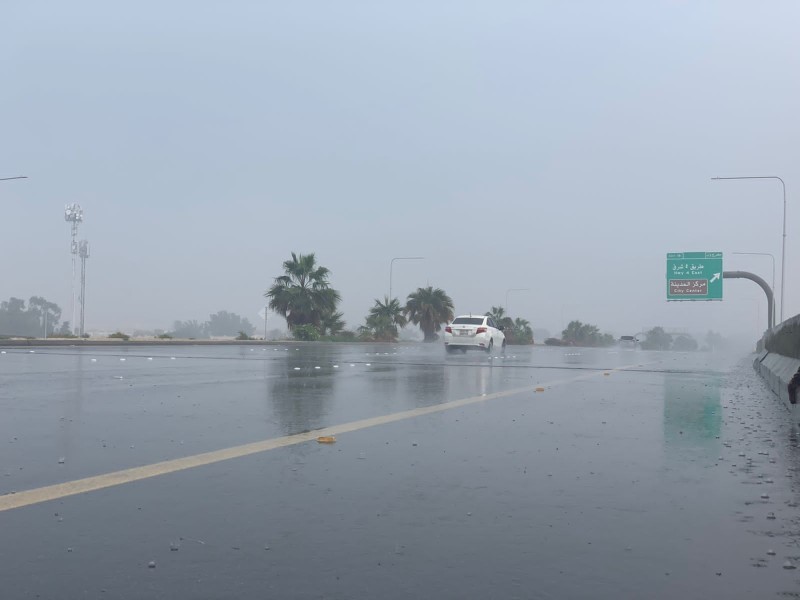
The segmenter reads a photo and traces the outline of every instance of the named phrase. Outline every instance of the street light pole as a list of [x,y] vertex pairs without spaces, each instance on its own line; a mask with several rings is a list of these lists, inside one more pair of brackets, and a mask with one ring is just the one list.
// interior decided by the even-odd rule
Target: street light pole
[[[734,252],[731,254],[738,255],[748,255],[765,256],[769,256],[772,260],[772,288],[774,293],[775,287],[775,259],[774,255],[770,253],[760,252]],[[774,326],[774,321],[771,325]]]
[[760,179],[772,179],[780,181],[783,189],[783,222],[782,245],[782,256],[781,261],[782,265],[781,282],[781,294],[780,317],[782,323],[784,319],[785,264],[786,228],[786,219],[787,207],[785,182],[780,176],[736,176],[734,177],[713,177],[712,180],[737,180]]
[[389,294],[388,298],[391,303],[392,297],[392,283],[393,265],[394,261],[399,260],[421,260],[426,257],[396,257],[391,259],[390,264],[389,290]]
[[530,291],[530,288],[514,288],[506,290],[506,294],[505,299],[505,303],[504,307],[508,317],[510,317],[510,313],[508,307],[508,297],[510,292],[526,291]]

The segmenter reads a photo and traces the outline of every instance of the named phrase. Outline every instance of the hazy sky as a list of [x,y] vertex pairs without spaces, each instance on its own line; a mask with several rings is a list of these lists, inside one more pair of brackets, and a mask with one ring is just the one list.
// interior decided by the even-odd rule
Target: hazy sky
[[313,252],[331,271],[349,327],[359,326],[373,300],[388,293],[390,258],[421,255],[425,261],[395,263],[394,290],[401,298],[420,285],[441,286],[453,297],[457,312],[480,312],[504,303],[509,288],[532,288],[509,296],[510,312],[554,332],[567,320],[579,317],[619,336],[653,325],[757,334],[766,320],[764,294],[749,281],[726,281],[724,303],[665,302],[665,253],[701,250],[725,252],[725,269],[753,270],[771,281],[770,258],[730,255],[735,252],[773,252],[780,283],[782,200],[779,182],[711,182],[714,175],[782,175],[788,186],[786,317],[800,313],[800,190],[800,37],[800,3],[795,1],[539,2],[200,1],[140,2],[5,0],[0,28],[0,176],[27,175],[31,179],[0,183],[3,218],[1,298],[43,295],[70,313],[71,259],[63,205],[78,201],[86,212],[80,235],[91,243],[87,282],[87,329],[169,328],[174,319],[202,319],[221,309],[238,312],[257,324],[263,294],[291,252]]

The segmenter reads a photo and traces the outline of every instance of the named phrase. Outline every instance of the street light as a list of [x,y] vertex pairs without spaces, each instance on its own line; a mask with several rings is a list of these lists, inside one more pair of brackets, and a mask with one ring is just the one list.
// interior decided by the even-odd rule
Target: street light
[[399,260],[421,260],[426,257],[396,257],[391,259],[390,264],[389,292],[389,300],[391,303],[392,297],[392,281],[393,265],[394,261]]
[[510,292],[529,291],[530,291],[530,288],[514,288],[512,289],[508,289],[506,292],[505,301],[505,305],[504,305],[506,313],[510,318],[510,313],[508,307],[508,297]]
[[[758,252],[734,252],[731,254],[738,255],[746,255],[769,256],[772,260],[772,288],[774,293],[775,285],[775,259],[774,255],[770,253]],[[774,326],[774,323],[771,324]]]
[[4,181],[20,179],[27,179],[27,176],[16,176],[12,177],[8,177],[0,178],[0,181]]
[[785,183],[781,177],[777,176],[736,176],[734,177],[713,177],[712,180],[737,180],[760,179],[774,179],[781,182],[783,190],[783,213],[782,256],[781,261],[782,265],[781,284],[781,294],[780,317],[782,323],[784,319],[785,265],[786,224],[786,212],[787,208]]

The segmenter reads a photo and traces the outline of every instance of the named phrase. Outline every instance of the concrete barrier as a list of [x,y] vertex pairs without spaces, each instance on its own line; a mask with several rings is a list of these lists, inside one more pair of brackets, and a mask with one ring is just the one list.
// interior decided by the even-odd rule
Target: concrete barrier
[[800,314],[784,321],[765,333],[762,339],[763,344],[763,348],[772,353],[776,353],[783,356],[800,359]]
[[784,403],[791,412],[796,422],[800,422],[800,392],[797,391],[800,386],[800,315],[796,315],[766,332],[758,344],[758,354],[753,364],[755,369],[764,380],[768,386]]
[[788,385],[791,380],[800,367],[800,359],[796,359],[772,353],[768,353],[759,363],[757,369],[772,390],[788,405],[792,404],[789,397]]

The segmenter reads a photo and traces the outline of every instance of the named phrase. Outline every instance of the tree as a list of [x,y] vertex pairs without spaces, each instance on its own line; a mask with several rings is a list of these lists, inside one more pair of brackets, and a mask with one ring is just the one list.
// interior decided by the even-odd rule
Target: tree
[[607,346],[614,343],[614,338],[609,334],[601,334],[597,326],[589,324],[585,324],[579,321],[575,320],[569,323],[567,327],[562,333],[562,339],[565,344],[569,345],[594,347],[599,346]]
[[356,331],[357,338],[361,341],[365,342],[374,341],[374,333],[371,327],[365,324],[358,327]]
[[680,335],[675,338],[672,344],[672,349],[678,351],[694,351],[698,349],[698,344],[696,340],[692,337],[688,335]]
[[492,306],[490,311],[484,314],[487,316],[492,317],[497,325],[505,329],[513,329],[514,325],[514,322],[509,315],[507,315],[504,308]]
[[319,328],[324,318],[335,313],[340,299],[340,293],[331,287],[328,280],[330,273],[329,269],[316,265],[315,253],[305,255],[292,252],[291,259],[283,263],[284,274],[276,278],[275,282],[265,295],[269,300],[269,307],[284,317],[290,330],[299,325],[310,324]]
[[601,347],[605,347],[615,345],[616,341],[615,337],[611,334],[607,333],[604,333],[599,336],[596,346],[597,345]]
[[25,305],[25,301],[18,298],[12,297],[7,301],[3,301],[0,305],[0,334],[12,336],[35,337],[41,333],[41,329],[39,329],[36,316],[26,310]]
[[648,350],[669,350],[672,343],[672,336],[664,331],[663,327],[655,327],[644,334],[646,335],[645,339],[641,345],[642,348]]
[[358,333],[362,341],[378,341],[389,342],[396,341],[398,333],[396,326],[394,326],[388,317],[381,315],[371,315],[366,318],[365,324],[359,327]]
[[419,325],[424,335],[424,341],[429,342],[438,339],[437,332],[441,330],[441,325],[451,321],[454,316],[454,307],[451,298],[440,288],[434,289],[431,285],[426,288],[420,288],[408,296],[406,305],[404,309],[404,314],[414,325]]
[[42,297],[34,296],[29,299],[29,311],[37,312],[42,326],[41,331],[45,331],[45,324],[46,326],[47,334],[50,335],[55,331],[56,326],[60,320],[61,316],[61,308],[56,304],[48,301]]
[[534,338],[533,331],[530,325],[530,322],[524,319],[516,318],[513,322],[510,332],[511,334],[509,343],[516,344],[534,344]]
[[334,336],[340,334],[344,330],[346,323],[343,318],[343,312],[334,312],[323,315],[319,327],[320,334],[323,335]]
[[591,346],[593,341],[599,333],[599,329],[593,325],[587,324],[574,320],[569,323],[566,329],[562,330],[562,337],[563,341],[570,345],[587,346]]
[[253,333],[255,329],[248,319],[242,317],[234,313],[230,313],[226,311],[220,311],[215,314],[210,315],[209,320],[205,326],[207,334],[211,336],[234,336],[242,332],[249,336]]
[[177,338],[182,338],[195,339],[208,337],[206,323],[202,324],[195,320],[188,320],[186,321],[175,321],[173,325],[172,337]]
[[61,315],[61,309],[57,304],[52,303],[41,297],[33,296],[29,300],[27,309],[24,300],[12,297],[7,301],[0,302],[0,335],[30,337],[42,337],[45,333],[45,322],[48,335],[52,335],[56,332]]
[[380,341],[396,341],[398,334],[398,328],[404,328],[408,321],[398,299],[390,299],[385,295],[383,302],[377,299],[372,307],[366,320],[366,328],[373,339]]
[[490,311],[486,312],[485,315],[493,318],[497,322],[498,322],[505,317],[505,309],[502,307],[492,306]]

